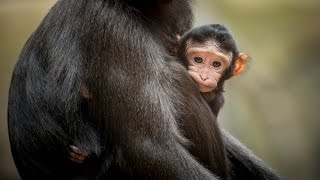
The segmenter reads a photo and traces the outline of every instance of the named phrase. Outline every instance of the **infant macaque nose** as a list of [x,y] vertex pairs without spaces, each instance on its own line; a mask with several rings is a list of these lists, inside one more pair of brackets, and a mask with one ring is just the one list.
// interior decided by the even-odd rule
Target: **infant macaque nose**
[[203,81],[207,80],[209,78],[207,74],[201,74],[200,76]]

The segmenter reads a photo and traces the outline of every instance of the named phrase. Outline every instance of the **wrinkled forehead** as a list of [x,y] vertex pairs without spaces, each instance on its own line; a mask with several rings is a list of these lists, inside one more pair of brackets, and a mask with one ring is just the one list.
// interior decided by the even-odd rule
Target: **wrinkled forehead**
[[221,45],[220,44],[214,41],[210,40],[206,41],[203,43],[195,42],[191,40],[188,40],[186,44],[186,49],[187,55],[190,54],[192,54],[198,52],[202,52],[213,53],[225,59],[230,61],[232,59],[233,55],[233,54],[230,50],[230,52],[225,51],[219,47],[221,47]]

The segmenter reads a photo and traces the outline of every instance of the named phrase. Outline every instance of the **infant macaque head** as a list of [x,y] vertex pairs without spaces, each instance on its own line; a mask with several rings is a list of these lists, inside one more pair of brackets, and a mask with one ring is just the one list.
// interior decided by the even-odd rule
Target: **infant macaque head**
[[244,53],[239,53],[235,41],[228,30],[223,26],[219,24],[214,24],[197,27],[188,32],[179,40],[178,57],[184,62],[188,69],[190,75],[196,83],[200,92],[210,92],[216,89],[221,83],[221,87],[224,80],[228,79],[233,76],[240,74],[244,70],[248,56]]

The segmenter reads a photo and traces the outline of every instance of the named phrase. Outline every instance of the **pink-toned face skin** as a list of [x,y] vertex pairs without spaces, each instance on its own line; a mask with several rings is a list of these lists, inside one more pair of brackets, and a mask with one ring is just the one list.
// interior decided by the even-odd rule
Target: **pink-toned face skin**
[[218,82],[226,68],[230,65],[232,58],[232,53],[227,54],[222,52],[214,42],[210,41],[203,44],[193,43],[187,43],[186,55],[188,62],[188,72],[193,79],[196,83],[200,92],[204,93],[213,91],[216,87]]

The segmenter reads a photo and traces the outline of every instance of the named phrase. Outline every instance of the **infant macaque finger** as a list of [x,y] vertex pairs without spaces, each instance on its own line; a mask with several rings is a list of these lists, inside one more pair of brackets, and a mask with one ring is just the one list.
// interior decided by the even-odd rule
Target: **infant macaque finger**
[[84,161],[86,157],[87,156],[83,156],[83,155],[72,152],[70,152],[70,156],[73,158],[77,159],[81,161]]
[[86,158],[89,155],[85,152],[80,150],[78,147],[74,146],[70,146],[71,150],[70,155],[70,159],[75,162],[79,163],[83,163],[83,162]]
[[80,160],[72,157],[70,157],[70,161],[71,159],[72,161],[80,164],[84,162]]

